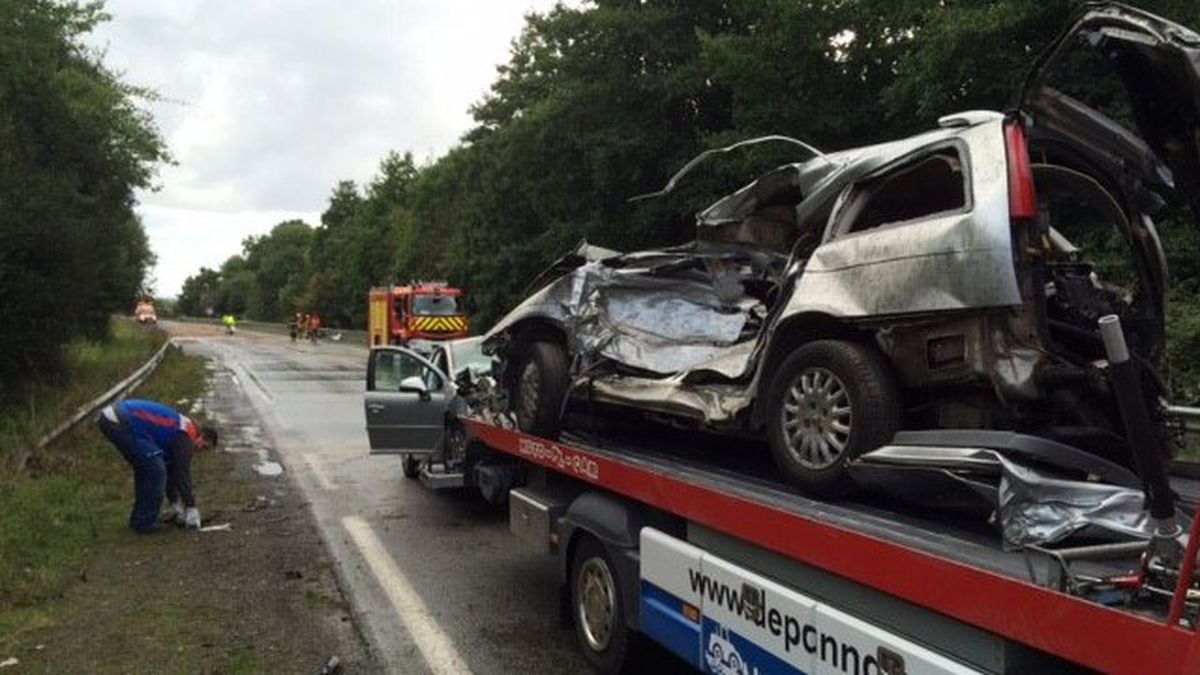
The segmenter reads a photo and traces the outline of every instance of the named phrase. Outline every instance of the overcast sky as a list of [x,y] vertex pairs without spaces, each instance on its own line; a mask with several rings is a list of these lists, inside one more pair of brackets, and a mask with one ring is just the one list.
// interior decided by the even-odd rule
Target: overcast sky
[[315,225],[338,179],[369,180],[388,149],[411,150],[420,162],[442,155],[472,123],[467,108],[487,91],[529,11],[546,11],[553,0],[112,0],[105,5],[113,20],[97,29],[89,41],[107,50],[106,63],[130,83],[155,88],[165,99],[149,106],[178,164],[159,171],[160,191],[141,194],[140,212],[159,261],[155,273],[158,295],[176,295],[184,279],[202,266],[215,267],[239,250],[244,236],[265,233],[282,220],[298,216]]

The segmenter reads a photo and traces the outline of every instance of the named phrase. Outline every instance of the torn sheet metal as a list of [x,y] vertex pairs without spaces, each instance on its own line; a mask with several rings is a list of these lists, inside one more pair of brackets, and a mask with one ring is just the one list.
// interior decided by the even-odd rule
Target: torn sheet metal
[[[563,323],[573,343],[573,352],[608,358],[627,366],[663,375],[687,371],[723,356],[725,351],[744,338],[752,340],[753,335],[743,336],[751,310],[759,302],[744,295],[731,305],[710,284],[678,278],[660,278],[628,274],[626,270],[615,270],[596,262],[577,268],[570,277],[571,292],[563,306]],[[746,362],[724,365],[723,370],[745,371]]]
[[1106,484],[1057,479],[1044,473],[999,457],[1004,469],[998,489],[998,520],[1006,547],[1017,548],[1032,544],[1054,544],[1075,536],[1104,541],[1120,541],[1134,539],[1150,540],[1155,529],[1144,506],[1145,498],[1141,491]]
[[635,404],[638,409],[698,420],[709,426],[719,426],[734,419],[738,413],[751,403],[744,387],[725,384],[693,385],[685,387],[680,376],[656,379],[616,375],[611,375],[590,382],[590,395],[597,401],[626,405]]
[[1005,548],[1020,548],[1033,544],[1054,544],[1075,536],[1100,541],[1149,540],[1153,531],[1141,491],[1107,483],[1063,478],[1052,469],[1028,465],[989,448],[898,446],[887,446],[860,456],[851,465],[851,473],[862,488],[915,504],[988,518],[999,526]]

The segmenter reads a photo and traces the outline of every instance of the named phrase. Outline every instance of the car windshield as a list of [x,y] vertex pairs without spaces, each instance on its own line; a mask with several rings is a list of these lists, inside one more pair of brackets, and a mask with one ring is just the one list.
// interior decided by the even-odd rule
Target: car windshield
[[413,314],[424,316],[441,316],[454,315],[458,313],[456,297],[443,295],[414,295],[412,301]]
[[451,347],[453,354],[453,361],[456,373],[469,369],[476,373],[486,373],[491,371],[492,365],[492,358],[482,353],[482,338],[471,338],[471,339],[453,343]]

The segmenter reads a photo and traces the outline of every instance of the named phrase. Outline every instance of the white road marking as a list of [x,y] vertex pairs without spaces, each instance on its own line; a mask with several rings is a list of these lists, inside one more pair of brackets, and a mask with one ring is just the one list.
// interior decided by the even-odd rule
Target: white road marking
[[459,655],[448,637],[440,628],[410,584],[368,524],[359,516],[347,516],[342,519],[342,523],[367,563],[432,672],[436,675],[469,675],[471,671]]
[[335,489],[335,485],[321,467],[318,461],[311,456],[306,456],[306,462],[323,490],[327,491],[331,491]]

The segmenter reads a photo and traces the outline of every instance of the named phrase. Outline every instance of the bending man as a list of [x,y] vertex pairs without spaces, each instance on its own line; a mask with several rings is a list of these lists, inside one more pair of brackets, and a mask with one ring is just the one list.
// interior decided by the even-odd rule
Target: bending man
[[216,446],[218,438],[215,428],[199,425],[168,406],[148,400],[129,399],[102,409],[97,421],[102,433],[119,450],[134,471],[135,497],[129,521],[130,527],[141,534],[158,529],[160,509],[164,493],[173,504],[175,522],[193,528],[200,528],[200,514],[195,506],[190,469],[192,453]]

